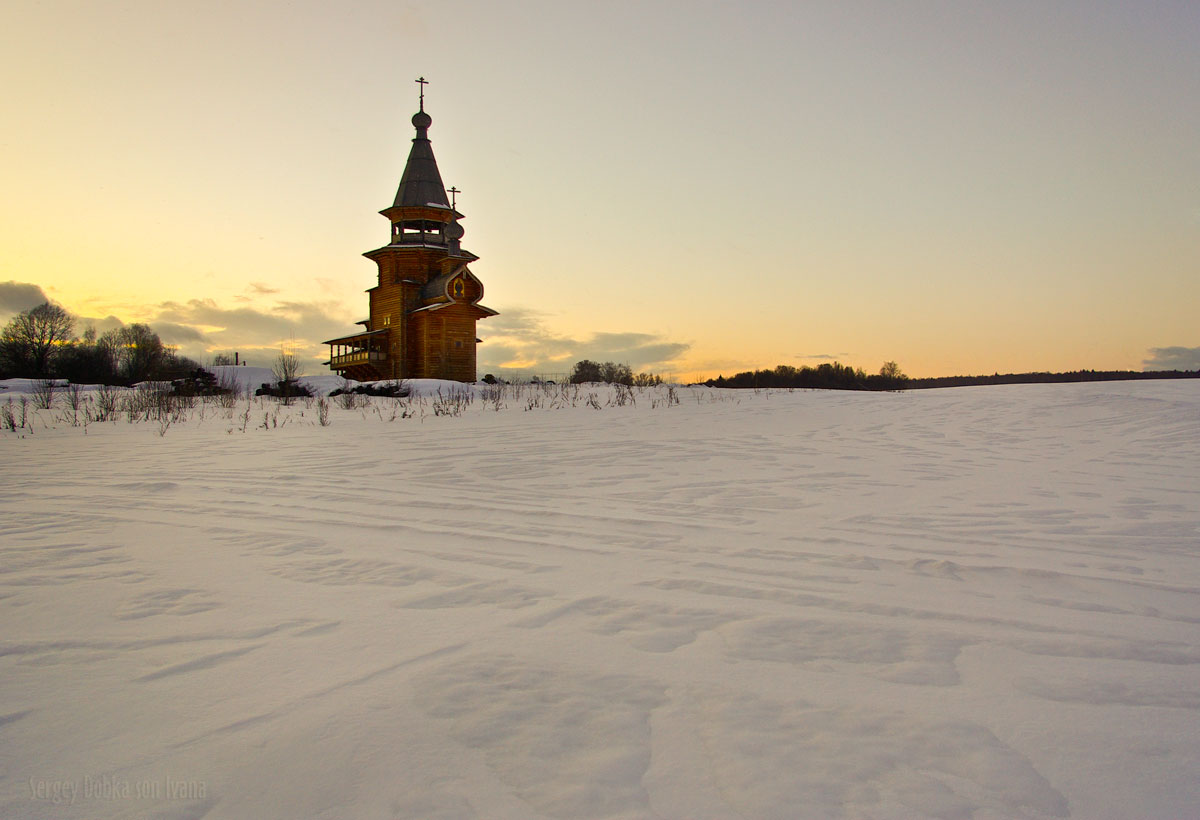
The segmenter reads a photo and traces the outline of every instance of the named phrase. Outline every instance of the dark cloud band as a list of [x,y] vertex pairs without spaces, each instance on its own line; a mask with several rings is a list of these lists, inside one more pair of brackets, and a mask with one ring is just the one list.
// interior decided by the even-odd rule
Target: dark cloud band
[[29,283],[21,283],[13,281],[0,282],[0,315],[17,314],[50,301],[40,286]]
[[584,359],[603,362],[609,361],[627,364],[635,371],[648,369],[669,370],[677,359],[690,349],[690,344],[669,341],[655,334],[627,332],[623,333],[599,332],[585,338],[575,338],[559,334],[547,329],[538,312],[523,308],[501,308],[500,315],[480,324],[479,333],[487,341],[478,348],[478,369],[481,374],[489,372],[558,373],[570,371],[575,362]]
[[1172,347],[1152,348],[1148,350],[1150,356],[1143,361],[1143,369],[1148,370],[1184,370],[1191,371],[1200,370],[1200,347],[1194,347],[1170,346]]

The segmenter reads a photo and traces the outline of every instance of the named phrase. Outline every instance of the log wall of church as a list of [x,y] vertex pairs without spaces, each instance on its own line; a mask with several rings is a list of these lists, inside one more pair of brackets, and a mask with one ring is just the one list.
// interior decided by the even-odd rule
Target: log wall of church
[[[379,378],[437,378],[474,382],[477,368],[475,337],[479,309],[470,303],[482,298],[482,286],[469,277],[463,277],[461,291],[451,284],[452,297],[461,301],[436,310],[421,311],[420,288],[450,264],[445,249],[408,246],[388,246],[364,254],[378,264],[378,285],[370,290],[369,330],[389,330],[386,363],[379,363]],[[461,260],[453,260],[453,265],[461,264]]]
[[411,371],[415,377],[436,378],[473,382],[476,378],[475,319],[473,309],[465,305],[454,305],[434,311],[428,311],[411,316],[415,338]]

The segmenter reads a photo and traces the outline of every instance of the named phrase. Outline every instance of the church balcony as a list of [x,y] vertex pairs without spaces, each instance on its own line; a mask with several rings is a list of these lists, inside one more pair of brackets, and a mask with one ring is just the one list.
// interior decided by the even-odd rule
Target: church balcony
[[446,230],[446,222],[423,219],[410,219],[392,223],[391,244],[396,245],[436,245],[443,246],[447,244]]
[[334,369],[340,369],[372,362],[379,362],[386,361],[387,357],[386,351],[355,350],[344,354],[331,356],[330,367]]
[[391,244],[394,245],[406,245],[429,246],[445,247],[447,244],[443,236],[437,233],[406,233],[394,235]]

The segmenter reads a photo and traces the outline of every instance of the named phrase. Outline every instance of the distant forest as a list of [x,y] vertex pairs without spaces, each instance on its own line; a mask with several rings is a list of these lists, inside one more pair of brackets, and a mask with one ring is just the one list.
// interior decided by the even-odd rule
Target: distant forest
[[1200,377],[1200,371],[1107,371],[1085,370],[1060,373],[1040,372],[970,376],[956,376],[916,379],[905,376],[894,362],[885,363],[878,374],[867,374],[860,368],[854,368],[834,362],[812,367],[796,367],[781,365],[773,369],[740,372],[729,378],[722,376],[705,381],[706,386],[732,388],[801,388],[857,390],[897,390],[996,384],[1061,383],[1100,381],[1191,378]]
[[1035,372],[1012,374],[996,374],[989,376],[960,376],[914,379],[909,380],[905,387],[911,389],[997,384],[1055,383],[1131,380],[1196,378],[1200,376],[1200,371],[1109,371],[1081,370],[1061,373]]
[[814,368],[806,366],[798,368],[787,365],[780,365],[773,369],[740,372],[729,378],[722,376],[707,380],[704,384],[711,387],[740,388],[806,388],[860,390],[896,390],[906,388],[911,381],[900,370],[894,361],[885,363],[877,374],[867,374],[860,368],[854,368],[835,362],[822,364]]
[[200,369],[199,363],[180,355],[163,343],[158,334],[145,324],[135,323],[110,330],[100,335],[89,325],[81,338],[74,335],[76,319],[61,306],[47,302],[19,314],[0,330],[0,379],[17,377],[43,379],[59,378],[77,384],[129,385],[148,380],[171,380],[183,378]]

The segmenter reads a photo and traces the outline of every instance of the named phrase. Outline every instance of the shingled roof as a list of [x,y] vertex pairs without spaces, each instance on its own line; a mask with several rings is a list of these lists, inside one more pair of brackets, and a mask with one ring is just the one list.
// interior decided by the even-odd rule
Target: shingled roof
[[446,193],[427,133],[432,120],[422,109],[412,117],[412,123],[416,130],[416,134],[394,202],[394,207],[423,207],[431,205],[450,208]]

